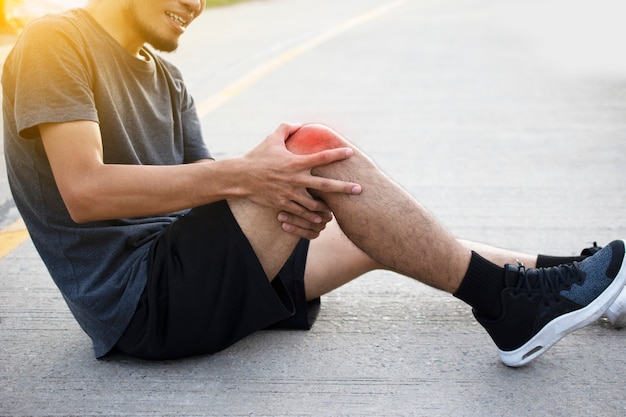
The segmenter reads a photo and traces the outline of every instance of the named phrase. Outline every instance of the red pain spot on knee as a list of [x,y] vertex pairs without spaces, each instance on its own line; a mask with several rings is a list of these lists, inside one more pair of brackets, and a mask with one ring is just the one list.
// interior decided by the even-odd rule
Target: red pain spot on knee
[[309,154],[319,152],[325,150],[346,146],[345,142],[340,135],[327,126],[320,124],[306,124],[288,138],[286,144],[287,148],[293,153],[298,154]]

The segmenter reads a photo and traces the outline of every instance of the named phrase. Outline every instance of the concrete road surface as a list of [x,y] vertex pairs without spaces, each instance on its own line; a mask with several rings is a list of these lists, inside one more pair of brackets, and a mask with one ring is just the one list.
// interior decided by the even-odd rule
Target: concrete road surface
[[[366,151],[383,169],[430,209],[458,236],[535,253],[575,254],[595,240],[601,244],[626,236],[626,74],[623,55],[622,5],[616,0],[255,0],[232,7],[208,10],[184,35],[179,52],[168,56],[181,67],[201,113],[207,143],[219,159],[242,155],[283,121],[326,122]],[[493,344],[461,301],[389,272],[373,272],[324,297],[320,317],[311,332],[261,331],[218,354],[168,362],[145,362],[118,355],[95,361],[88,339],[77,326],[28,239],[0,260],[0,416],[9,416],[519,416],[626,416],[626,332],[614,330],[603,319],[570,335],[537,360],[518,370],[501,365]],[[3,164],[0,180],[0,228],[12,225],[19,216],[10,197]],[[1,232],[0,241],[7,248],[8,233]]]

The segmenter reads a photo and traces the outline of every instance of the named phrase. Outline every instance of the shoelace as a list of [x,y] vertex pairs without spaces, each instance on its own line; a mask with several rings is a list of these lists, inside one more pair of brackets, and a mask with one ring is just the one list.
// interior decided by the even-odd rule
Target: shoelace
[[516,293],[524,292],[530,295],[538,290],[541,292],[542,299],[547,306],[552,298],[558,303],[561,298],[560,293],[563,288],[570,288],[572,284],[576,283],[580,285],[584,282],[585,274],[578,267],[578,261],[571,264],[558,266],[547,268],[532,268],[527,270],[523,264],[518,263],[518,281],[516,287]]

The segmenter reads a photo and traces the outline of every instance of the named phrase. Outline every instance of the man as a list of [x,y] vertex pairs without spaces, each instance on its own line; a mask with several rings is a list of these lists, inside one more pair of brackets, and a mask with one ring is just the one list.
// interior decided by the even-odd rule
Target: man
[[[424,208],[347,141],[326,128],[283,124],[245,156],[215,162],[204,145],[194,104],[177,69],[144,46],[173,52],[186,28],[204,10],[204,0],[91,0],[86,7],[31,23],[6,61],[3,75],[6,158],[12,192],[36,246],[78,322],[93,340],[97,358],[116,348],[141,358],[160,359],[215,352],[268,325],[308,329],[319,296],[375,268],[390,269],[456,295],[474,308],[474,314],[492,336],[506,365],[520,366],[535,358],[566,334],[598,318],[620,294],[626,280],[624,242],[616,241],[579,263],[570,258],[547,259],[457,241]],[[568,265],[535,269],[514,265],[517,258],[530,268],[540,261]],[[307,129],[327,141],[310,143],[304,140]]]

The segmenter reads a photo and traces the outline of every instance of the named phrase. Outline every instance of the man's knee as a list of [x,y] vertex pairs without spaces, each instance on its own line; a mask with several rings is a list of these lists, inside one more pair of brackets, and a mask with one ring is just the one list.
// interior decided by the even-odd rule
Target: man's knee
[[308,124],[303,126],[291,136],[289,138],[286,143],[287,149],[294,154],[306,155],[330,149],[350,146],[350,144],[336,132],[327,126],[320,124]]

